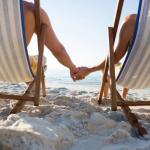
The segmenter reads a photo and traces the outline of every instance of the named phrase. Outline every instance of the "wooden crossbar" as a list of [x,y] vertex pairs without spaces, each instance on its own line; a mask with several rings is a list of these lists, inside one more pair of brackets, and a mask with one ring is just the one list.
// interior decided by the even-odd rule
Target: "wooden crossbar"
[[143,101],[139,101],[135,100],[137,101],[124,101],[123,103],[119,102],[117,102],[117,105],[120,106],[146,106],[150,105],[150,101],[145,101],[147,100]]
[[15,100],[28,101],[33,101],[34,103],[34,97],[30,96],[20,95],[10,95],[12,94],[8,95],[4,94],[0,94],[0,99],[11,99]]

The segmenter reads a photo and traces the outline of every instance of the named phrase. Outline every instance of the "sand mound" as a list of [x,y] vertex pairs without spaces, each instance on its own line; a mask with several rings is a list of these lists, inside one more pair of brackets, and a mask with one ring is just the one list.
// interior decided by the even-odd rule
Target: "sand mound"
[[[108,108],[104,105],[102,106],[98,106],[95,98],[89,95],[93,93],[83,92],[74,92],[73,96],[71,91],[69,96],[69,90],[63,90],[61,94],[52,89],[46,99],[42,99],[42,104],[38,107],[34,107],[28,104],[21,113],[13,115],[8,115],[10,109],[10,105],[9,101],[0,103],[0,116],[0,149],[5,150],[27,150],[31,149],[38,150],[104,150],[145,150],[149,150],[150,146],[149,137],[139,138],[124,117],[124,115],[121,111],[113,112]],[[142,123],[149,131],[150,127],[149,122],[149,115],[144,112],[147,112],[145,107],[145,109],[136,109],[135,112],[139,115],[139,119]],[[53,96],[52,92],[55,93]],[[66,91],[66,95],[64,94]]]
[[40,149],[51,150],[62,149],[67,147],[71,145],[74,141],[74,137],[73,135],[66,126],[60,125],[61,126],[56,126],[47,121],[42,118],[38,118],[30,117],[21,113],[17,115],[11,115],[1,124],[0,129],[0,134],[1,134],[0,138],[0,142],[3,147],[8,146],[11,148],[16,149],[20,149],[24,150],[29,149],[37,149],[42,150]]

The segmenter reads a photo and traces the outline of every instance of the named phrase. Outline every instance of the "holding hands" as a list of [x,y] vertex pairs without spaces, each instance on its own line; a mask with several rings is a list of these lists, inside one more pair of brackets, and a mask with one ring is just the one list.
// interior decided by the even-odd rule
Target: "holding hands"
[[76,72],[70,71],[71,78],[75,81],[77,80],[81,80],[85,78],[90,72],[90,68],[86,67],[78,67],[78,71]]

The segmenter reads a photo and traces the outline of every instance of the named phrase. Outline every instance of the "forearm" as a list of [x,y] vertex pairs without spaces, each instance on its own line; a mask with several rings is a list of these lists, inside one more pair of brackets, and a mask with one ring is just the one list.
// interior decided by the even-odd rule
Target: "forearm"
[[104,61],[98,65],[91,67],[88,68],[90,73],[93,72],[97,71],[104,70],[105,65],[105,61]]
[[52,51],[53,54],[60,63],[65,66],[71,70],[76,71],[77,69],[73,62],[72,61],[68,54],[63,46],[64,45],[60,45],[58,49],[57,47],[57,49]]

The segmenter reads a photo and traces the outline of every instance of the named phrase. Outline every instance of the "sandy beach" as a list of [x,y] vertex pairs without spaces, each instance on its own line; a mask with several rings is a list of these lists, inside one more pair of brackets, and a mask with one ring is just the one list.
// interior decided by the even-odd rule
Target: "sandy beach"
[[[139,120],[149,133],[143,137],[139,137],[136,131],[130,125],[127,121],[122,111],[113,112],[110,110],[109,103],[110,99],[105,100],[101,106],[98,106],[96,100],[98,92],[76,91],[72,91],[66,88],[47,88],[47,97],[40,100],[40,106],[36,107],[28,103],[24,108],[21,113],[9,115],[9,112],[14,102],[10,101],[1,101],[0,106],[0,149],[3,150],[150,150],[150,111],[149,107],[139,107],[135,109],[133,107],[133,112],[138,116]],[[11,88],[8,89],[12,92],[17,93],[17,90],[14,90]],[[18,84],[18,88],[22,87],[22,91],[24,88],[24,86]],[[132,96],[132,100],[137,97]]]

